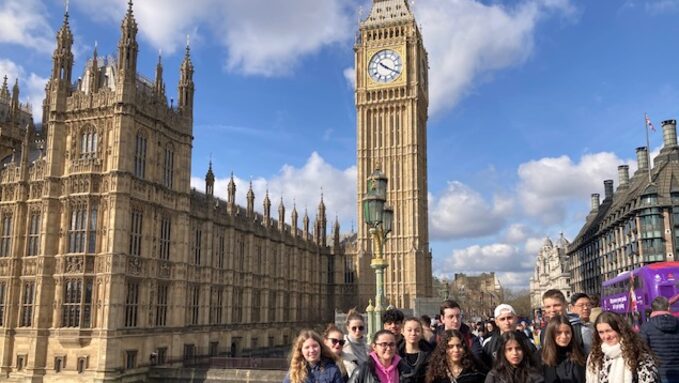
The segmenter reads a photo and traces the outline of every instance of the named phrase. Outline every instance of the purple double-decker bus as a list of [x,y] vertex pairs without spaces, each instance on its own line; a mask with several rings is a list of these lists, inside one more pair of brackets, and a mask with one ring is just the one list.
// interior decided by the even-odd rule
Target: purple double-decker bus
[[679,262],[658,262],[630,271],[625,272],[602,283],[603,296],[601,300],[602,310],[613,311],[626,317],[632,326],[638,326],[648,319],[651,309],[651,303],[658,296],[663,296],[671,300],[671,305],[670,309],[675,316],[679,316],[679,303],[677,299],[679,295]]

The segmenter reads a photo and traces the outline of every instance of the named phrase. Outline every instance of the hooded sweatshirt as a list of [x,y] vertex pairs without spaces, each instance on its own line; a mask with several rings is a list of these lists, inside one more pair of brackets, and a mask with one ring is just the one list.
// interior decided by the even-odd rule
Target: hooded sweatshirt
[[400,360],[400,356],[396,354],[393,358],[389,367],[384,367],[381,363],[375,352],[371,352],[369,355],[373,360],[375,364],[375,371],[381,383],[399,383],[399,374],[398,365]]
[[666,312],[658,313],[654,312],[648,322],[644,323],[641,328],[640,333],[641,338],[649,345],[661,362],[659,365],[659,370],[662,382],[679,382],[679,319]]

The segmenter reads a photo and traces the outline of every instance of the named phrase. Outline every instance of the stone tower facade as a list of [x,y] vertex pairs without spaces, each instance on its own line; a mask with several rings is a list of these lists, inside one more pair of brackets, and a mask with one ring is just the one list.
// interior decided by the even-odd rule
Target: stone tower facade
[[374,273],[370,267],[371,249],[368,227],[364,223],[361,204],[367,190],[366,179],[376,168],[380,168],[389,179],[387,201],[394,209],[394,227],[385,244],[385,257],[389,265],[385,272],[385,293],[388,303],[400,308],[414,308],[416,297],[428,297],[432,295],[432,273],[428,231],[427,160],[428,76],[428,59],[421,34],[407,0],[374,0],[369,16],[360,23],[355,49],[357,125],[358,208],[357,269],[361,306],[366,305],[375,293]]
[[205,355],[243,355],[265,347],[287,347],[299,329],[333,321],[335,308],[347,309],[356,293],[344,274],[349,271],[337,228],[332,237],[326,239],[327,221],[322,198],[311,230],[306,213],[302,230],[297,227],[297,212],[293,207],[291,224],[285,222],[285,207],[280,203],[278,220],[271,216],[271,203],[266,195],[262,214],[254,210],[255,194],[250,188],[247,208],[235,204],[236,187],[232,176],[226,202],[214,196],[215,174],[210,163],[205,179],[205,193],[190,189],[194,99],[194,69],[188,45],[181,65],[176,105],[168,104],[160,59],[154,81],[137,74],[137,27],[131,2],[122,22],[117,57],[99,57],[96,48],[79,80],[73,82],[73,39],[67,13],[57,34],[52,71],[47,85],[41,136],[34,132],[26,107],[18,104],[18,85],[11,97],[5,85],[0,91],[0,284],[0,381],[56,382],[144,381],[151,365],[177,363]]

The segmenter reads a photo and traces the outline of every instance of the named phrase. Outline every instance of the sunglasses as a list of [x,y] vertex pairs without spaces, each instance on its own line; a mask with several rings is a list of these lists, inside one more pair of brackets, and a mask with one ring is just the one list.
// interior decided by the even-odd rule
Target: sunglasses
[[363,326],[352,326],[351,329],[353,331],[364,331],[365,327]]
[[334,345],[340,344],[338,345],[343,346],[345,344],[345,340],[344,339],[328,338],[327,339]]

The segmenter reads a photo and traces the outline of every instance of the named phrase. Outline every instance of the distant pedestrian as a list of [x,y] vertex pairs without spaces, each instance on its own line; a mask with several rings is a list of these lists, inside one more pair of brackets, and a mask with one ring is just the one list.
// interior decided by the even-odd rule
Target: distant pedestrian
[[652,303],[652,312],[648,321],[641,326],[640,335],[641,339],[647,344],[660,360],[659,371],[662,383],[670,383],[679,382],[679,318],[674,317],[669,310],[669,302],[667,298],[660,296],[654,299]]
[[396,338],[392,332],[388,330],[380,330],[374,336],[372,344],[372,351],[369,355],[368,361],[360,366],[350,379],[348,383],[412,383],[412,372],[405,362],[401,360],[397,353],[397,349]]
[[353,361],[358,365],[362,364],[368,361],[369,347],[366,342],[364,318],[354,309],[351,309],[347,314],[346,324],[347,334],[345,338],[346,342],[343,348],[343,351],[346,358]]
[[598,316],[595,322],[596,331],[594,335],[592,350],[587,360],[586,383],[655,383],[659,381],[659,375],[652,352],[649,348],[632,329],[622,316],[612,312],[605,311]]
[[321,336],[312,330],[302,330],[294,342],[292,348],[290,355],[290,369],[282,383],[344,383],[340,370],[336,364],[336,357],[322,341]]
[[483,383],[486,375],[486,371],[481,364],[472,354],[463,335],[457,330],[446,330],[431,355],[429,365],[426,376],[426,383],[448,383],[452,382],[461,383]]
[[545,342],[541,351],[545,383],[585,383],[585,366],[586,360],[580,348],[574,345],[573,332],[573,328],[568,318],[564,316],[557,316],[550,320],[545,330]]
[[500,350],[497,357],[497,361],[494,367],[488,374],[484,383],[543,383],[544,379],[542,374],[529,356],[530,351],[518,332],[513,331],[503,333],[500,339]]

